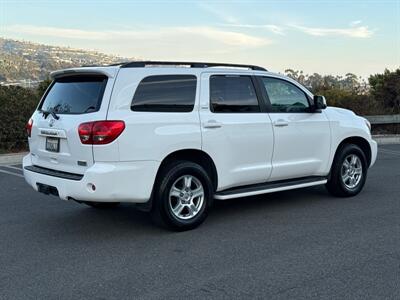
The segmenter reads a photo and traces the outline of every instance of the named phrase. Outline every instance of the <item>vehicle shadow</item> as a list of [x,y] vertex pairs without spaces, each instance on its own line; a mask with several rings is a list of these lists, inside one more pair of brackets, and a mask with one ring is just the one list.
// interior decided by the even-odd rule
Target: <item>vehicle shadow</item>
[[[65,203],[69,209],[59,209],[55,212],[50,212],[42,217],[35,225],[52,235],[62,235],[64,238],[68,236],[75,238],[82,237],[91,239],[104,238],[122,238],[126,236],[139,238],[145,235],[159,236],[160,235],[179,234],[158,227],[152,221],[149,213],[138,211],[133,205],[123,204],[115,208],[109,209],[95,209],[76,203]],[[200,227],[206,230],[210,226],[214,226],[220,224],[225,224],[238,218],[251,220],[252,217],[262,211],[269,212],[272,210],[285,213],[285,211],[313,205],[313,203],[318,202],[331,198],[323,187],[312,187],[303,189],[287,191],[242,198],[233,199],[224,201],[216,201],[210,212],[209,216],[205,223]]]

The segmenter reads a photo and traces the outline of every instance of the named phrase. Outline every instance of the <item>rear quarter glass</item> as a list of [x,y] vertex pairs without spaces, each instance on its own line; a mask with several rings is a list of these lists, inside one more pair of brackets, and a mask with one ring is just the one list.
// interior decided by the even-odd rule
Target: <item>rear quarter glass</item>
[[38,109],[46,111],[53,110],[58,114],[84,114],[98,111],[101,104],[107,82],[107,77],[102,75],[94,75],[86,76],[80,75],[78,76],[70,76],[57,79],[53,82],[44,97]]

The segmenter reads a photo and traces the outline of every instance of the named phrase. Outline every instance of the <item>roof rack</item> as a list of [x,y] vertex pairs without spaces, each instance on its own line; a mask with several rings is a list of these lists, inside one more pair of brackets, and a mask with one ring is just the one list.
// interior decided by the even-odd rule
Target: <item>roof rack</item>
[[160,61],[132,61],[134,62],[122,63],[120,68],[139,68],[153,65],[154,66],[162,65],[180,66],[188,66],[192,68],[198,68],[219,67],[234,67],[245,68],[253,70],[263,71],[267,71],[265,68],[253,65],[238,64],[224,63],[217,63],[195,62],[180,62]]

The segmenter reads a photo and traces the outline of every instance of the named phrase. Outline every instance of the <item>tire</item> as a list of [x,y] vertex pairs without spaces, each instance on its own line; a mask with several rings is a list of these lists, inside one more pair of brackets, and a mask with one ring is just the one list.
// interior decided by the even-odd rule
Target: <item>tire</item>
[[327,189],[332,195],[340,197],[349,197],[357,195],[362,189],[366,181],[368,168],[366,156],[362,150],[357,145],[351,144],[345,144],[338,149],[332,165],[329,178],[326,187]]
[[213,195],[213,187],[209,176],[205,170],[199,165],[195,163],[186,161],[177,161],[167,165],[161,170],[156,182],[154,189],[153,208],[152,206],[151,214],[154,222],[162,226],[175,231],[183,231],[193,229],[197,227],[206,219]]
[[117,207],[120,203],[118,202],[98,202],[84,201],[79,202],[87,205],[93,208],[100,209],[108,209]]

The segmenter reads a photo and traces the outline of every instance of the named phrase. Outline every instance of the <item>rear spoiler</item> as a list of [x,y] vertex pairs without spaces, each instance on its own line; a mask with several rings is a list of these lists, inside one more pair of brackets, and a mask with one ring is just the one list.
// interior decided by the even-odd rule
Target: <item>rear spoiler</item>
[[50,78],[53,80],[68,76],[79,75],[104,75],[110,78],[113,78],[116,74],[117,69],[111,68],[75,68],[73,69],[67,69],[54,71],[50,73]]

